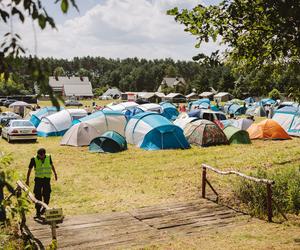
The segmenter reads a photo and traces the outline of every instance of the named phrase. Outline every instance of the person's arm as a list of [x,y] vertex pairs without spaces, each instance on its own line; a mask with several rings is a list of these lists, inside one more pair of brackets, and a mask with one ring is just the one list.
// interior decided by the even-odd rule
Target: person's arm
[[26,185],[29,186],[30,176],[32,168],[28,168],[27,174]]
[[32,158],[29,165],[27,173],[26,184],[28,186],[29,186],[30,178],[30,176],[32,169],[35,165],[35,163],[34,158]]
[[52,170],[54,174],[55,179],[57,182],[58,177],[57,179],[57,174],[54,166],[52,160],[51,156],[50,158],[50,162],[52,169]]

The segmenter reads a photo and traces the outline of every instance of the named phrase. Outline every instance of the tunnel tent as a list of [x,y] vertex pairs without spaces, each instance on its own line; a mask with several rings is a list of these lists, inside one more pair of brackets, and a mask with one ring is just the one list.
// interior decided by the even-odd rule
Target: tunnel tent
[[40,123],[37,128],[37,132],[38,136],[46,137],[51,136],[63,136],[65,133],[72,125],[73,120],[79,119],[86,116],[87,112],[83,109],[65,109],[63,110],[48,116],[42,118]]
[[141,148],[148,150],[173,149],[186,149],[190,147],[189,144],[183,134],[183,130],[179,127],[175,125],[166,118],[156,113],[143,112],[136,115],[129,120],[125,130],[126,139],[128,143],[133,144]]
[[89,152],[108,153],[115,153],[123,151],[127,149],[127,143],[124,137],[118,133],[114,131],[107,131],[102,135],[93,139],[90,144],[89,147]]
[[99,134],[100,135],[106,132],[107,131],[115,131],[124,136],[125,128],[127,121],[125,114],[124,114],[120,111],[106,110],[102,110],[93,113],[85,117],[75,121],[74,122],[73,124],[83,122],[87,123],[91,125],[96,129],[98,130]]
[[229,144],[251,144],[251,140],[250,140],[248,132],[244,130],[241,130],[233,126],[226,126],[223,131],[227,138],[229,142]]
[[123,102],[115,105],[110,105],[105,107],[104,110],[121,111],[125,110],[126,109],[136,107],[140,105],[135,102],[131,101],[127,102]]
[[42,118],[58,112],[59,111],[63,110],[65,108],[61,107],[60,108],[49,106],[51,107],[45,107],[38,110],[32,113],[29,120],[30,120],[35,127],[39,127],[38,126],[40,123]]
[[100,135],[100,134],[97,129],[93,127],[93,126],[85,122],[81,122],[74,125],[65,133],[60,143],[61,145],[78,146],[85,146],[89,145],[92,140],[96,137]]

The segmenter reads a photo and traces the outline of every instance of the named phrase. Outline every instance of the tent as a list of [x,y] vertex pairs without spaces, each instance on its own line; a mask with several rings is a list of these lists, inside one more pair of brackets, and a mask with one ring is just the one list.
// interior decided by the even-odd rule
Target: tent
[[263,107],[263,105],[262,107],[259,103],[259,105],[249,107],[246,111],[245,114],[250,116],[254,116],[265,117],[266,115],[266,113]]
[[267,105],[271,105],[276,103],[276,101],[270,98],[265,98],[260,101],[260,105],[264,106]]
[[161,105],[153,103],[149,103],[147,104],[143,104],[138,106],[138,108],[139,108],[144,111],[147,112],[145,111],[151,112],[155,112],[161,114],[163,111],[163,109]]
[[74,125],[65,133],[60,143],[61,145],[80,146],[85,146],[89,145],[92,140],[96,137],[100,135],[97,129],[95,128],[91,125],[87,123],[83,122]]
[[238,104],[233,103],[231,104],[227,104],[224,106],[224,110],[227,114],[240,115],[245,114],[246,110],[246,107],[238,105]]
[[217,106],[213,105],[211,105],[210,100],[206,98],[204,98],[193,102],[189,102],[188,105],[188,107],[190,111],[194,110],[195,108],[200,109],[207,109],[209,108],[214,111],[219,111],[219,108]]
[[235,127],[241,130],[246,130],[252,125],[254,121],[252,119],[242,118],[240,119],[234,119],[222,120],[221,122],[223,123],[224,127],[231,126]]
[[127,149],[127,143],[124,137],[118,133],[114,131],[108,131],[99,137],[94,138],[91,142],[89,146],[89,151],[92,152],[101,152],[116,153]]
[[132,119],[130,118],[137,114],[145,111],[143,111],[143,110],[138,107],[131,107],[133,108],[129,108],[122,111],[122,113],[126,116],[127,120]]
[[277,110],[276,110],[272,119],[282,126],[285,131],[290,135],[295,136],[300,136],[300,107],[298,106],[286,106],[282,108]]
[[223,132],[216,124],[210,121],[206,120],[202,119],[204,120],[197,120],[187,124],[184,129],[184,134],[188,140],[189,143],[197,145],[206,147],[207,146],[219,145],[228,144],[228,141],[225,134]]
[[[57,109],[56,107],[45,107],[43,108],[38,110],[32,113],[30,119],[29,119],[35,127],[39,127],[38,126],[40,123],[42,118],[45,117],[46,117],[59,111]],[[64,109],[64,108],[61,107],[59,110],[60,111]]]
[[115,131],[122,135],[124,135],[126,123],[127,123],[126,117],[123,113],[119,111],[106,110],[102,110],[91,114],[81,119],[74,121],[73,123],[85,122],[91,125],[96,129],[98,130],[99,134],[100,135],[110,130]]
[[266,119],[257,124],[252,124],[247,130],[251,139],[291,139],[291,138],[283,128],[275,121],[271,119]]
[[177,148],[185,149],[190,147],[189,144],[183,134],[183,130],[179,127],[171,123],[168,119],[164,117],[159,114],[155,113],[144,112],[136,115],[129,120],[125,131],[126,139],[128,143],[136,145],[141,148],[148,150],[171,149],[179,149]]
[[184,130],[185,126],[189,123],[199,119],[200,118],[194,117],[189,117],[187,113],[186,116],[182,118],[178,118],[172,123],[177,126],[178,126]]
[[132,101],[128,101],[130,102],[125,102],[114,105],[109,105],[109,106],[107,105],[104,110],[122,111],[126,109],[133,108],[133,107],[137,107],[138,105],[138,104]]
[[249,105],[250,104],[256,103],[255,102],[255,101],[253,97],[249,97],[245,99],[244,98],[244,102]]
[[53,136],[62,136],[72,125],[73,120],[81,118],[87,115],[87,112],[83,109],[67,109],[60,111],[51,115],[42,118],[40,123],[37,128],[38,137],[39,136],[44,136],[42,137]]
[[250,144],[251,142],[248,132],[244,130],[241,130],[235,127],[231,126],[227,126],[223,131],[227,138],[230,144]]
[[163,113],[162,111],[161,115],[170,120],[175,120],[179,114],[178,110],[177,109],[174,105],[168,102],[162,102],[164,103],[160,103],[160,104],[163,109]]

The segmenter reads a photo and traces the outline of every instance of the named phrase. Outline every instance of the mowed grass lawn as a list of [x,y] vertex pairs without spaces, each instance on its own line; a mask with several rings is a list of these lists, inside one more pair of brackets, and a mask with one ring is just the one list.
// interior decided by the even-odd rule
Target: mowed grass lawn
[[[31,157],[35,156],[38,148],[44,147],[51,155],[58,174],[58,182],[52,181],[52,196],[50,206],[55,207],[62,207],[65,215],[69,215],[121,211],[125,211],[144,206],[169,202],[186,201],[199,198],[201,190],[201,162],[222,169],[234,169],[246,173],[255,172],[257,168],[273,169],[286,168],[300,165],[300,138],[283,141],[255,141],[250,145],[240,145],[220,146],[205,148],[193,147],[187,150],[174,150],[146,151],[130,145],[128,150],[117,154],[101,154],[89,153],[87,147],[76,147],[60,146],[61,137],[52,137],[50,138],[38,138],[38,143],[16,143],[10,144],[0,138],[0,151],[12,154],[13,161],[10,167],[18,172],[19,178],[25,181],[29,162]],[[160,245],[149,246],[149,249],[195,249],[200,247],[206,249],[220,249],[224,248],[243,249],[300,249],[300,230],[298,217],[292,217],[290,222],[279,224],[272,224],[258,220],[252,220],[246,225],[224,230],[186,238],[175,238],[170,242]],[[230,190],[233,184],[234,177],[221,177],[209,172],[209,177],[212,183],[222,195],[227,196],[231,194]],[[30,186],[33,190],[33,180],[34,176],[32,173]]]

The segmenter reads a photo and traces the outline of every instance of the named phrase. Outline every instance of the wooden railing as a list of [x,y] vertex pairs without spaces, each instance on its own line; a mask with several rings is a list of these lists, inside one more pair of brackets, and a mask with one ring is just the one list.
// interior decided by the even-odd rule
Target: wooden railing
[[266,195],[267,204],[268,222],[272,222],[273,213],[272,208],[272,202],[276,206],[281,215],[287,220],[287,218],[284,214],[279,208],[272,198],[272,185],[276,184],[274,180],[256,178],[251,176],[248,176],[242,173],[233,170],[227,171],[222,171],[213,167],[209,166],[205,164],[202,164],[202,198],[206,198],[206,184],[209,184],[208,185],[216,195],[217,197],[217,201],[218,203],[219,195],[208,180],[207,177],[207,170],[210,170],[218,174],[223,175],[236,175],[240,177],[257,183],[264,184],[266,185],[267,194]]

